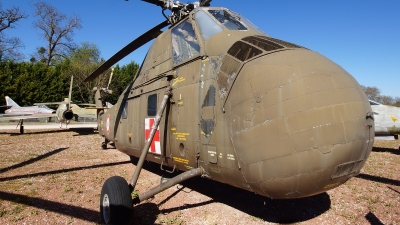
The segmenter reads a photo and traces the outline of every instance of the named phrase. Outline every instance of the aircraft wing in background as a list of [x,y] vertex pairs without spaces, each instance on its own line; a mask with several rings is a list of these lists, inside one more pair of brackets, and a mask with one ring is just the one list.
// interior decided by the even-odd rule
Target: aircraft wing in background
[[11,115],[1,114],[0,117],[0,121],[17,120],[31,119],[36,118],[43,118],[56,117],[56,114],[41,114],[23,115],[24,114],[18,115]]

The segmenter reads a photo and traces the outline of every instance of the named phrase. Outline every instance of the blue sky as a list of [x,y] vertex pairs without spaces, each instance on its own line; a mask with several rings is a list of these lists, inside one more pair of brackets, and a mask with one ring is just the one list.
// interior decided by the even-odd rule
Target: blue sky
[[[222,6],[242,14],[259,27],[270,36],[304,46],[327,57],[341,66],[351,74],[361,85],[374,86],[380,89],[382,95],[400,97],[400,1],[396,0],[334,0],[266,0],[262,1],[212,0],[211,6]],[[55,1],[45,0],[67,15],[77,14],[81,17],[83,29],[75,31],[74,39],[75,43],[89,42],[97,45],[104,59],[108,59],[119,50],[146,31],[161,22],[164,18],[161,13],[161,8],[139,0],[59,0]],[[32,0],[0,0],[3,10],[17,5],[24,12],[30,16],[17,24],[15,29],[7,31],[6,35],[18,37],[22,40],[25,46],[22,50],[28,60],[37,47],[46,45],[38,30],[34,29],[33,23],[37,18],[33,17]],[[121,60],[118,64],[123,65],[133,61],[141,63],[149,46],[149,43]]]

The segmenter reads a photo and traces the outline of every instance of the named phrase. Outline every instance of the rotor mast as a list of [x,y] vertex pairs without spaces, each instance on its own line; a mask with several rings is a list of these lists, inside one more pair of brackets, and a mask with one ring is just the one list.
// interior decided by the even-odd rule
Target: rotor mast
[[[162,13],[167,20],[168,20],[171,25],[173,25],[185,18],[194,9],[198,7],[206,7],[210,6],[210,2],[213,0],[200,0],[200,2],[197,2],[185,4],[178,1],[170,0],[141,0],[159,6],[162,8]],[[164,11],[168,9],[172,12],[169,16],[165,15]]]

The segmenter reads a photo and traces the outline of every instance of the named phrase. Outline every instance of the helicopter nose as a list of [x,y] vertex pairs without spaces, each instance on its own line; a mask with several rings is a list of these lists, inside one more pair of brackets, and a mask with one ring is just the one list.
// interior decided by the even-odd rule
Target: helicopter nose
[[[226,100],[224,106],[227,117],[232,142],[234,146],[242,173],[247,183],[248,188],[259,194],[273,198],[293,198],[310,196],[321,193],[338,186],[359,173],[372,149],[374,137],[373,121],[367,114],[372,112],[369,102],[360,86],[354,78],[339,66],[318,53],[305,49],[296,49],[276,52],[259,57],[245,63],[233,82],[230,92],[225,95]],[[223,91],[220,86],[219,94]]]

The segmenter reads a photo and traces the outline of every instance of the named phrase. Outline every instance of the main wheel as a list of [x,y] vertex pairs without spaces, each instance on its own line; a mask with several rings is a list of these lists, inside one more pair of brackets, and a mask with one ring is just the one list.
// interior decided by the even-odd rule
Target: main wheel
[[24,126],[22,125],[20,125],[20,134],[24,134]]
[[100,204],[101,224],[130,224],[132,216],[133,210],[133,206],[131,194],[129,187],[125,179],[121,177],[117,176],[113,176],[106,180],[102,188],[100,199]]
[[107,149],[107,143],[106,142],[102,142],[101,146],[103,150]]

